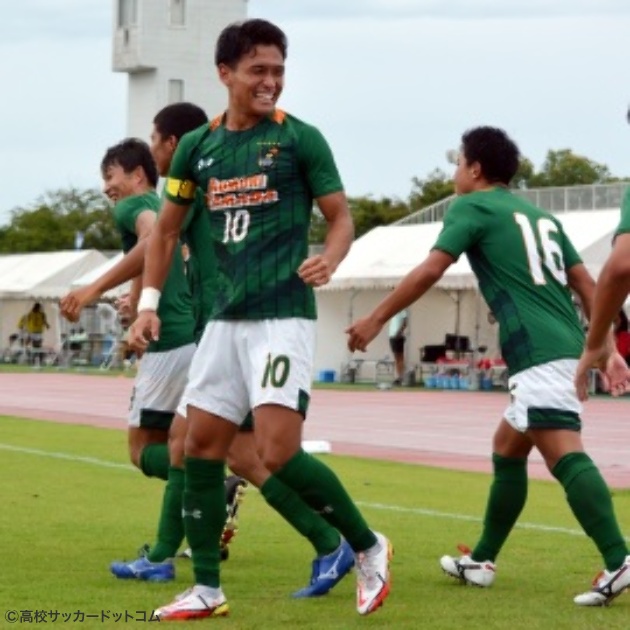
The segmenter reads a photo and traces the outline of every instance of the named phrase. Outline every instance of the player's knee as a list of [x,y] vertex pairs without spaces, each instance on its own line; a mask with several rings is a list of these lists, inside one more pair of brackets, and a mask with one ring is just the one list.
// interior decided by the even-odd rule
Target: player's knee
[[129,454],[131,463],[137,468],[141,470],[141,464],[142,446],[133,444],[129,444]]

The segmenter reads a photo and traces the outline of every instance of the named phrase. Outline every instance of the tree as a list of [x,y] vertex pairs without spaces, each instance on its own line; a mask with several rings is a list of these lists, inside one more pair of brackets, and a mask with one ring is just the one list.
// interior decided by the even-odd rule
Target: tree
[[413,212],[426,207],[454,194],[454,184],[452,179],[445,174],[440,168],[434,170],[424,179],[412,178],[412,188],[409,198],[409,206]]
[[83,248],[90,249],[112,250],[120,248],[120,241],[115,228],[111,210],[102,194],[96,189],[77,190],[79,189],[48,191],[29,207],[20,207],[13,210],[10,223],[0,230],[0,251],[7,253],[46,251],[55,251],[74,248],[76,234],[80,232],[84,235]]
[[408,215],[410,211],[409,206],[403,201],[386,197],[379,199],[375,199],[370,196],[365,196],[361,197],[355,197],[348,200],[355,226],[355,236],[358,237],[376,227],[389,224]]
[[547,154],[545,161],[539,173],[533,174],[528,183],[528,187],[545,187],[556,186],[585,185],[608,182],[613,179],[607,166],[573,153],[569,148],[559,150],[550,150]]

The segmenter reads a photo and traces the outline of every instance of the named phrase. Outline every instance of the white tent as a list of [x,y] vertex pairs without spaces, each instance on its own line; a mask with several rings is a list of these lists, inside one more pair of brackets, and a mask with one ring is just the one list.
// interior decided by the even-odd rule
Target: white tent
[[[76,279],[72,284],[72,288],[76,288],[85,287],[107,272],[120,262],[124,256],[124,253],[120,252],[120,253],[107,260],[102,264]],[[114,299],[119,297],[129,291],[130,283],[125,283],[107,292],[104,297],[110,299]]]
[[[367,313],[412,269],[428,255],[442,227],[442,222],[414,225],[388,226],[376,228],[354,242],[348,255],[339,267],[329,284],[317,290],[318,314],[318,349],[316,359],[316,372],[325,369],[339,370],[349,358],[344,330],[350,321]],[[410,328],[406,351],[408,364],[416,364],[419,359],[419,348],[425,345],[443,343],[446,332],[469,336],[474,345],[488,346],[488,356],[498,354],[497,327],[487,321],[488,307],[478,298],[476,280],[465,257],[461,257],[426,296],[410,308]],[[608,254],[613,234],[619,220],[619,210],[569,212],[556,215],[561,222],[567,234],[591,271],[596,275]],[[391,355],[385,330],[372,344],[364,358],[375,360]]]
[[60,327],[57,302],[69,289],[75,279],[101,264],[106,258],[103,254],[95,250],[63,251],[46,253],[14,254],[0,256],[0,337],[2,346],[8,345],[8,336],[16,332],[20,317],[29,311],[35,301],[41,301],[51,328],[44,334],[44,345],[55,347],[59,345]]

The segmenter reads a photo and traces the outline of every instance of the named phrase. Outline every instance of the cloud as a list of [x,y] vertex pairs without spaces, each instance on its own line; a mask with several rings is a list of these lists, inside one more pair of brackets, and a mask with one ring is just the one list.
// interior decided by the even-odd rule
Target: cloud
[[291,2],[284,0],[250,0],[249,5],[250,15],[267,16],[271,19],[288,20],[312,18],[333,20],[375,18],[389,20],[407,18],[489,19],[487,18],[541,17],[545,18],[565,16],[630,14],[630,3],[625,0],[531,0],[345,0],[298,0]]

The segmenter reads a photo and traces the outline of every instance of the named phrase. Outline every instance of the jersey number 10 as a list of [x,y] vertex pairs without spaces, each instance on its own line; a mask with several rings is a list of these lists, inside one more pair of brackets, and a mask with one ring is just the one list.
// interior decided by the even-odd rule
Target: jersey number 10
[[223,240],[222,243],[227,243],[231,242],[236,243],[243,241],[247,235],[250,223],[250,213],[246,210],[243,209],[232,212],[226,211],[224,212],[226,220]]
[[[543,265],[559,283],[566,287],[567,280],[561,246],[549,236],[553,233],[557,233],[558,229],[555,223],[549,219],[543,217],[537,221],[534,229],[527,216],[521,213],[515,213],[514,218],[521,231],[527,256],[529,269],[535,285],[546,285],[546,280],[543,269]],[[542,251],[542,257],[538,246],[538,242]]]

